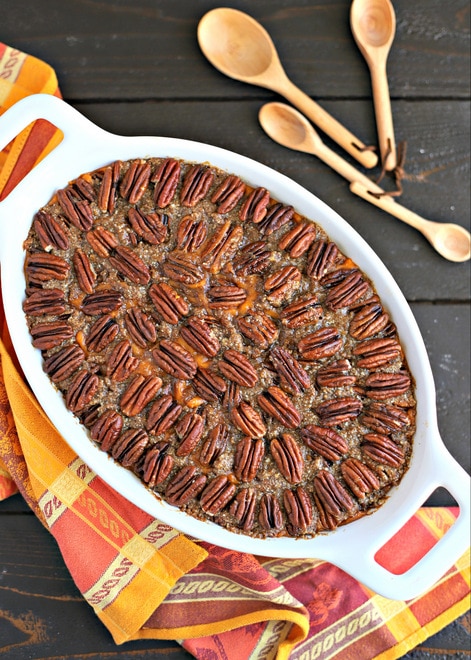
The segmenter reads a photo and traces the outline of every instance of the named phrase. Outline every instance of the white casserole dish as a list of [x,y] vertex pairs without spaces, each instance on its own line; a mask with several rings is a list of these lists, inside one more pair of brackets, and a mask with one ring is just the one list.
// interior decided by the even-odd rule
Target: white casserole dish
[[[433,378],[422,337],[408,304],[389,272],[364,240],[336,213],[316,197],[285,176],[250,159],[213,146],[179,139],[151,137],[122,137],[103,131],[61,100],[48,95],[35,95],[22,100],[4,114],[0,121],[0,149],[4,148],[20,131],[36,119],[45,118],[64,132],[64,140],[0,204],[0,251],[3,297],[7,322],[20,363],[33,390],[48,417],[75,452],[106,482],[133,503],[160,520],[191,536],[235,550],[271,557],[324,559],[337,565],[373,590],[388,598],[403,600],[414,598],[434,584],[468,547],[470,535],[469,477],[444,447],[437,426]],[[197,162],[208,162],[230,173],[236,173],[253,186],[264,186],[280,201],[293,205],[298,212],[318,222],[346,254],[371,278],[400,335],[410,369],[416,381],[417,411],[417,430],[410,467],[399,486],[392,490],[386,502],[378,511],[331,533],[306,540],[289,538],[257,539],[226,530],[212,523],[197,520],[158,499],[130,472],[117,464],[91,442],[85,429],[66,408],[61,395],[52,385],[43,371],[41,353],[32,346],[22,307],[25,289],[23,244],[36,211],[47,202],[57,190],[79,175],[113,161],[147,156],[171,156]],[[374,558],[376,553],[412,516],[434,490],[441,486],[448,490],[460,506],[460,514],[454,525],[423,559],[402,575],[394,575],[379,565]]]

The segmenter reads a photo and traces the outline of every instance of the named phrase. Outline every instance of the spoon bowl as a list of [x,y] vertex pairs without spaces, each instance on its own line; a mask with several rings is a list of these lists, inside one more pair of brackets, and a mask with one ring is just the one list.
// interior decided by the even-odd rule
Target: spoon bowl
[[283,96],[304,113],[324,132],[361,163],[365,167],[374,167],[379,159],[376,154],[368,149],[362,142],[307,95],[294,85],[286,75],[271,37],[263,27],[250,16],[241,11],[229,8],[217,8],[204,15],[198,24],[197,37],[201,50],[214,67],[227,76],[240,81],[264,87],[276,92]]

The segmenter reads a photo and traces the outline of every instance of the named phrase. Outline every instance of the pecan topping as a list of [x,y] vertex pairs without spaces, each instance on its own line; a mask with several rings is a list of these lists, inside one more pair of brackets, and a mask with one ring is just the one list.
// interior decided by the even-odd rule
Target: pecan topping
[[169,475],[174,465],[174,458],[167,453],[170,447],[170,443],[162,440],[154,445],[146,452],[142,468],[142,477],[144,481],[151,489],[164,482]]
[[362,404],[360,400],[352,397],[342,397],[344,398],[333,399],[325,401],[318,406],[317,405],[316,411],[322,424],[330,427],[345,423],[358,417],[362,409]]
[[81,365],[85,359],[85,354],[78,344],[72,344],[61,348],[53,354],[45,359],[44,364],[44,370],[53,382],[57,383],[73,375]]
[[83,313],[87,315],[94,315],[107,314],[115,311],[121,307],[123,301],[122,296],[119,292],[111,289],[103,289],[90,294],[86,295],[83,300],[80,308]]
[[280,472],[289,483],[294,484],[302,481],[304,468],[304,460],[300,449],[294,437],[288,433],[284,433],[278,438],[273,439],[270,444],[270,450]]
[[170,340],[162,340],[157,348],[152,351],[152,355],[157,365],[167,373],[176,378],[183,379],[192,379],[196,373],[197,365],[191,354],[180,345]]
[[71,382],[67,391],[65,399],[66,405],[72,412],[76,413],[82,410],[88,405],[98,389],[99,385],[99,377],[85,369],[78,372]]
[[115,411],[111,410],[107,410],[99,417],[90,429],[91,438],[99,443],[103,451],[107,451],[111,448],[121,432],[123,425],[123,417]]
[[179,417],[182,407],[173,400],[171,395],[161,395],[152,405],[148,414],[146,427],[149,432],[156,434],[163,433],[171,428]]
[[304,336],[298,343],[298,349],[303,359],[308,360],[318,360],[322,358],[333,356],[336,352],[340,350],[343,344],[343,341],[337,329],[330,326],[326,326]]
[[326,512],[337,519],[341,517],[344,512],[349,512],[353,510],[355,505],[347,492],[335,477],[329,472],[325,470],[320,470],[313,480],[314,490],[322,504]]
[[342,387],[352,385],[356,382],[356,376],[350,373],[351,365],[347,359],[341,359],[332,362],[318,369],[316,376],[317,384],[321,387]]
[[264,443],[261,438],[253,439],[250,437],[244,437],[237,444],[234,456],[234,467],[233,465],[234,474],[238,480],[245,482],[249,482],[254,479],[259,468],[264,455]]
[[241,401],[239,405],[231,410],[231,418],[234,424],[244,433],[251,438],[256,438],[263,437],[266,432],[266,427],[259,413],[253,409],[251,405],[244,401]]
[[96,197],[94,188],[92,184],[83,177],[80,177],[73,182],[72,186],[79,198],[85,199],[90,202],[95,201]]
[[182,317],[188,314],[189,308],[187,303],[183,297],[169,285],[162,281],[160,284],[154,283],[149,287],[148,293],[156,309],[164,320],[170,324],[175,325],[180,321]]
[[137,429],[129,428],[120,435],[114,443],[111,449],[112,456],[125,467],[131,467],[137,464],[143,455],[149,440],[147,433],[142,429]]
[[121,165],[120,161],[115,161],[111,166],[104,169],[102,178],[98,194],[98,205],[101,210],[106,212],[113,213],[116,204],[117,192],[119,182]]
[[239,318],[237,322],[240,332],[248,339],[261,348],[264,349],[268,348],[278,337],[278,328],[272,319],[263,313],[256,313]]
[[86,407],[82,410],[78,416],[82,424],[88,428],[91,428],[98,418],[100,409],[101,407],[99,403],[96,403]]
[[257,224],[259,231],[265,235],[269,235],[276,231],[290,222],[294,214],[294,210],[292,206],[285,206],[280,203],[275,203],[267,210],[266,214]]
[[236,489],[235,485],[231,483],[227,475],[219,475],[208,484],[205,487],[200,496],[200,504],[203,510],[210,515],[214,515],[218,513],[227,506],[234,496]]
[[386,434],[399,431],[409,425],[409,418],[406,412],[401,408],[389,404],[377,402],[371,402],[361,417],[361,422],[366,426],[377,432]]
[[281,387],[291,394],[298,394],[312,385],[310,379],[307,373],[289,351],[281,347],[274,347],[269,354],[274,367],[279,377]]
[[322,307],[318,301],[316,296],[311,296],[307,298],[298,300],[286,306],[281,312],[280,316],[284,323],[290,328],[297,328],[309,324],[316,323],[322,318],[323,314]]
[[155,325],[148,315],[138,308],[131,308],[127,313],[124,319],[126,327],[133,341],[142,348],[144,348],[150,343],[155,343],[157,336],[157,334]]
[[220,456],[226,447],[229,437],[229,432],[227,426],[221,423],[215,426],[209,433],[202,445],[199,457],[199,462],[204,466],[211,466]]
[[180,334],[186,343],[199,353],[208,357],[214,357],[218,352],[220,348],[219,342],[204,319],[194,316],[188,320],[186,325],[181,328]]
[[66,308],[63,291],[59,289],[54,288],[52,289],[45,289],[35,290],[29,294],[23,303],[23,312],[32,316],[39,316],[48,314],[55,315],[60,315],[64,312]]
[[199,265],[195,264],[187,254],[183,252],[171,252],[162,267],[165,274],[168,277],[173,280],[188,285],[193,285],[199,283],[204,279],[204,275],[203,271]]
[[117,245],[109,259],[111,265],[124,277],[137,284],[147,284],[150,279],[150,272],[148,267],[140,257],[129,247]]
[[331,514],[327,509],[323,502],[318,496],[315,489],[312,494],[315,505],[317,509],[318,515],[318,523],[317,530],[320,532],[326,530],[334,530],[338,527],[338,523],[336,517]]
[[380,483],[375,473],[367,466],[359,460],[355,458],[348,458],[341,464],[341,473],[347,485],[357,498],[362,499],[368,494],[380,487]]
[[34,216],[33,226],[42,248],[46,251],[53,249],[65,250],[69,247],[69,242],[66,231],[62,223],[56,219],[48,212],[40,210]]
[[315,452],[328,460],[333,461],[339,460],[342,456],[348,452],[348,445],[342,436],[331,429],[310,424],[301,430],[300,434],[302,439],[307,446]]
[[365,339],[379,333],[385,329],[389,322],[389,318],[388,314],[384,312],[380,302],[374,297],[364,303],[354,314],[350,323],[349,330],[350,335],[358,340]]
[[147,189],[149,185],[151,170],[150,164],[141,160],[135,160],[130,165],[123,178],[119,187],[119,191],[122,197],[128,200],[130,204],[136,204],[141,198]]
[[382,366],[388,365],[401,356],[402,352],[400,344],[393,338],[376,338],[363,341],[355,346],[352,354],[362,356],[357,361],[357,366],[361,368],[372,370]]
[[230,514],[234,516],[242,530],[249,531],[253,526],[255,518],[256,495],[254,490],[250,488],[244,488],[239,491],[229,507]]
[[28,281],[32,284],[36,284],[40,285],[51,280],[65,280],[69,272],[69,264],[62,258],[49,252],[35,252],[27,254],[25,262],[25,270]]
[[248,359],[241,353],[232,349],[227,349],[223,355],[223,359],[218,363],[219,369],[224,376],[230,380],[235,382],[242,386],[249,387],[253,387],[258,381],[258,376],[257,372]]
[[204,368],[198,368],[192,382],[193,387],[196,393],[207,401],[211,402],[216,401],[222,397],[226,389],[226,383],[221,377]]
[[325,305],[332,310],[337,310],[344,307],[348,307],[364,295],[369,289],[369,285],[363,278],[362,274],[356,269],[349,270],[347,269],[341,269],[323,276],[320,281],[322,285],[329,289],[325,301]]
[[146,406],[150,403],[162,386],[162,381],[159,377],[153,376],[144,376],[141,374],[136,374],[132,379],[127,388],[122,395],[120,401],[120,407],[123,413],[129,417],[132,417],[142,412]]
[[109,257],[112,250],[118,246],[118,241],[114,235],[103,227],[100,226],[86,233],[86,239],[92,249],[99,255],[105,258]]
[[70,223],[77,228],[84,231],[87,231],[91,229],[94,220],[92,211],[88,201],[83,199],[77,200],[74,196],[72,190],[69,188],[68,188],[57,191],[57,200],[65,216]]
[[84,251],[79,248],[77,248],[74,253],[73,258],[73,262],[75,273],[79,286],[83,292],[89,294],[93,292],[96,280],[96,275],[93,269],[88,256]]
[[279,503],[275,496],[270,493],[263,494],[260,502],[259,521],[260,525],[268,532],[276,532],[280,530],[283,523],[283,519]]
[[180,440],[180,444],[176,452],[176,456],[186,456],[191,453],[201,439],[204,428],[204,420],[198,413],[192,412],[188,412],[179,420],[175,426],[175,430],[177,435]]
[[161,208],[165,208],[172,200],[176,191],[179,182],[181,166],[179,162],[172,158],[167,158],[159,165],[150,181],[155,182],[154,195],[154,200],[156,205]]
[[257,396],[257,400],[261,408],[267,413],[276,419],[282,424],[288,428],[293,429],[298,427],[301,421],[301,415],[285,392],[276,386],[272,386],[265,392]]
[[165,493],[166,498],[169,503],[178,506],[183,506],[198,495],[205,486],[207,479],[205,475],[198,473],[196,466],[186,466],[181,469],[171,480],[168,484]]
[[217,212],[220,214],[228,213],[234,208],[245,193],[245,185],[240,178],[234,175],[228,175],[211,196],[211,202],[217,204]]
[[367,456],[378,463],[396,468],[400,467],[404,463],[405,457],[403,449],[398,445],[388,436],[380,433],[368,433],[363,436],[362,452]]
[[245,276],[262,273],[268,268],[272,252],[268,249],[265,241],[255,241],[242,248],[234,261],[234,268],[238,275]]
[[49,323],[39,323],[32,327],[30,331],[32,336],[32,344],[37,348],[44,351],[58,346],[64,341],[70,339],[73,335],[72,329],[67,323],[59,321],[54,321]]
[[208,305],[210,309],[231,309],[239,306],[244,303],[247,297],[247,293],[246,290],[235,285],[215,285],[210,287],[207,292],[209,303]]
[[366,392],[367,397],[378,400],[393,398],[405,393],[410,388],[411,382],[410,378],[407,374],[402,372],[396,373],[390,373],[376,372],[369,375],[365,380]]
[[207,234],[207,225],[204,219],[199,220],[187,214],[180,222],[177,230],[176,239],[176,244],[178,248],[187,252],[195,252],[202,244],[206,238]]
[[200,165],[192,165],[188,170],[183,180],[180,196],[180,200],[183,206],[193,207],[201,200],[205,197],[213,181],[214,176],[212,171],[207,167]]
[[309,496],[305,489],[299,486],[294,490],[285,490],[283,494],[283,502],[288,520],[287,526],[289,533],[293,536],[298,536],[306,532],[313,522],[313,507]]
[[287,299],[299,286],[301,279],[301,273],[297,267],[288,264],[268,277],[264,284],[264,288],[267,293],[267,298],[274,304],[281,304],[282,301]]
[[222,260],[228,261],[232,257],[236,250],[243,235],[242,227],[233,227],[229,221],[219,227],[219,228],[207,242],[201,251],[201,256],[206,267],[211,267],[211,272],[218,272],[220,268]]
[[126,340],[124,340],[115,345],[108,358],[107,365],[107,376],[112,380],[119,382],[126,380],[129,376],[139,365],[139,359],[133,356],[131,344]]
[[230,409],[235,406],[239,405],[242,399],[241,389],[239,385],[231,381],[227,386],[224,394],[222,404],[226,407]]
[[339,251],[336,245],[332,242],[328,242],[324,240],[319,240],[313,244],[309,252],[306,263],[306,273],[310,278],[319,279],[324,276],[327,271],[332,267],[339,257]]
[[86,341],[86,346],[89,351],[100,352],[116,338],[119,332],[119,326],[108,314],[97,319],[90,327]]
[[292,258],[297,258],[301,256],[310,248],[316,237],[317,231],[315,225],[308,221],[298,223],[282,237],[278,244],[280,248],[287,251]]
[[239,218],[243,221],[250,220],[257,224],[261,222],[267,213],[267,207],[270,200],[270,196],[268,192],[265,188],[261,187],[253,190],[246,198],[243,203],[239,212]]
[[158,245],[162,243],[166,240],[168,231],[168,217],[163,214],[160,216],[156,213],[145,213],[141,210],[136,208],[130,208],[128,214],[128,220],[132,228],[136,234],[152,245]]

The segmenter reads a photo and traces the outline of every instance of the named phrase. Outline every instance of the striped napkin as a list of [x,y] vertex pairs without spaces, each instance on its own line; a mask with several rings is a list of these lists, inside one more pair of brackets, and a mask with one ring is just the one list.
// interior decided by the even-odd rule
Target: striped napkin
[[[45,416],[23,378],[11,345],[0,300],[0,501],[19,491],[57,543],[77,587],[118,644],[137,639],[175,639],[197,658],[224,657],[234,660],[267,658],[296,659],[398,658],[468,610],[470,583],[470,559],[468,551],[427,594],[410,601],[391,601],[374,593],[341,570],[325,561],[269,559],[228,550],[188,538],[129,503],[99,478],[69,447]],[[392,572],[401,573],[416,562],[451,526],[459,512],[452,508],[422,508],[378,554],[378,561]],[[54,71],[46,63],[0,43],[0,114],[20,98],[38,92],[60,95]],[[33,166],[58,143],[58,130],[41,119],[21,133],[0,156],[0,199],[4,198]]]

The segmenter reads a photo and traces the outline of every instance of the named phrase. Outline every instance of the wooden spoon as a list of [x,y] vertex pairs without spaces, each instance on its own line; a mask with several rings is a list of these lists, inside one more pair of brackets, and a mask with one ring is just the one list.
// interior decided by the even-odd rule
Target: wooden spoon
[[441,256],[453,262],[463,262],[470,259],[470,235],[467,230],[457,224],[434,222],[423,218],[395,202],[393,198],[385,196],[383,189],[325,145],[307,119],[293,108],[282,103],[269,103],[262,107],[259,114],[259,120],[263,128],[272,139],[283,146],[317,156],[351,183],[350,187],[351,191],[418,230],[425,236]]
[[231,78],[270,89],[282,95],[303,112],[323,131],[366,167],[374,167],[378,161],[377,155],[371,151],[358,139],[307,95],[294,85],[288,78],[281,64],[275,47],[269,35],[263,27],[249,15],[231,8],[217,8],[206,13],[199,23],[197,33],[199,45],[203,53],[215,68]]
[[371,78],[374,104],[381,159],[384,168],[389,171],[394,169],[397,164],[397,158],[389,90],[386,71],[386,64],[388,56],[394,37],[396,24],[394,10],[389,0],[353,0],[350,12],[350,19],[351,29],[357,44],[369,67]]

